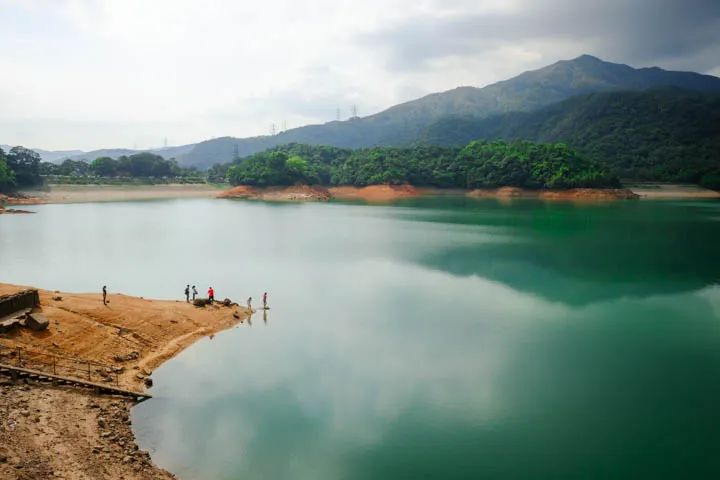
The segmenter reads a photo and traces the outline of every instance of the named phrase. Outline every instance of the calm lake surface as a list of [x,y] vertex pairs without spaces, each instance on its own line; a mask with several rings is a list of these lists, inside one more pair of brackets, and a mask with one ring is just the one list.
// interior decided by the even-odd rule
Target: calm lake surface
[[212,200],[192,200],[39,206],[37,215],[0,216],[0,281],[68,291],[97,291],[106,283],[111,292],[179,300],[187,283],[243,303],[251,295],[257,305],[268,290],[271,311],[253,315],[252,320],[194,345],[155,372],[154,398],[133,409],[134,426],[141,448],[150,450],[156,463],[187,479],[204,479],[600,479],[719,478],[720,462],[720,202],[623,202],[593,205],[444,198],[407,201],[388,206],[341,204],[275,204]]

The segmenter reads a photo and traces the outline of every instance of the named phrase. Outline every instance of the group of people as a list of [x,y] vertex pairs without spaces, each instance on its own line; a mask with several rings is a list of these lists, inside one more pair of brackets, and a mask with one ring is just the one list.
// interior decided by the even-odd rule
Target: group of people
[[[186,297],[186,302],[190,303],[191,300],[190,297],[192,293],[192,301],[194,302],[198,294],[195,284],[191,288],[188,283],[184,292]],[[208,299],[211,305],[214,303],[214,291],[213,287],[209,287],[208,292]],[[267,291],[263,295],[263,309],[266,310],[268,309],[267,302]],[[252,297],[247,298],[247,306],[252,314]],[[103,288],[104,295],[105,297],[105,288]]]
[[[267,302],[267,293],[266,291],[263,295],[263,309],[266,310],[268,309]],[[247,298],[247,307],[250,311],[252,314],[252,297]]]

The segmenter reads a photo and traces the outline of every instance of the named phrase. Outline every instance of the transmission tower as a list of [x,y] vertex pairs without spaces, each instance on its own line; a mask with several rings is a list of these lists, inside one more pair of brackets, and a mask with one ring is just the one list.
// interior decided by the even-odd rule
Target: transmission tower
[[357,118],[358,116],[358,110],[356,105],[353,105],[352,108],[352,118]]
[[284,120],[283,123],[283,132],[286,132],[288,129],[288,124],[286,120]]
[[277,127],[275,123],[272,123],[271,125],[270,134],[271,136],[275,136],[277,133]]
[[339,121],[340,121],[341,115],[341,111],[339,107],[336,110],[336,120]]

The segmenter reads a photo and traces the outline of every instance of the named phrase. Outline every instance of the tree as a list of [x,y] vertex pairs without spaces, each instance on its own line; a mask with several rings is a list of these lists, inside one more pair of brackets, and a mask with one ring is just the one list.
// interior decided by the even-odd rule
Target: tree
[[16,185],[21,188],[28,187],[35,187],[43,184],[40,175],[40,168],[41,158],[37,152],[18,146],[11,149],[6,157],[8,166],[10,170],[14,171]]
[[7,163],[7,159],[4,151],[0,147],[0,192],[7,192],[13,189],[16,185],[14,172],[10,169]]
[[117,175],[118,165],[117,161],[109,157],[97,157],[90,165],[90,170],[96,175],[102,177],[113,177]]

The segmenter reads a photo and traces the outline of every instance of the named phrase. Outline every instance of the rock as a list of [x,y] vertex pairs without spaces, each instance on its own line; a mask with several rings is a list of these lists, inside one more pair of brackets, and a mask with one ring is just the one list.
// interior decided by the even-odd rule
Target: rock
[[179,320],[172,319],[169,321],[174,324],[180,323],[177,321]]
[[144,380],[145,385],[148,387],[152,387],[153,385],[153,379],[149,377],[146,377]]
[[100,435],[101,438],[106,438],[110,436],[111,434],[111,432],[102,432]]
[[123,458],[123,462],[125,463],[128,463],[132,461],[132,457],[128,455]]
[[114,356],[116,362],[123,362],[133,360],[138,358],[139,357],[139,353],[135,351],[132,352],[123,356],[119,355]]
[[58,295],[56,295],[52,297],[52,300],[55,301],[62,301],[62,297]]
[[[120,366],[118,367],[113,367],[111,370],[112,372],[117,374],[121,374],[125,372],[125,368],[124,366]],[[114,402],[114,406],[117,406],[116,402],[115,404]]]
[[200,298],[196,298],[193,302],[193,305],[197,307],[203,307],[210,304],[210,303],[209,299]]
[[143,367],[142,369],[141,367],[141,371],[145,376],[149,376],[152,375],[152,371],[147,369]]
[[34,331],[41,331],[46,329],[49,325],[49,320],[41,313],[28,313],[26,316],[25,323],[26,327],[27,327]]
[[140,380],[144,380],[145,378],[145,376],[143,374],[139,373],[136,376],[136,378]]
[[95,447],[92,451],[93,454],[98,454],[100,453],[100,449],[96,448]]
[[99,419],[98,420],[98,426],[103,429],[106,429],[107,427],[107,423],[105,419],[101,418]]

